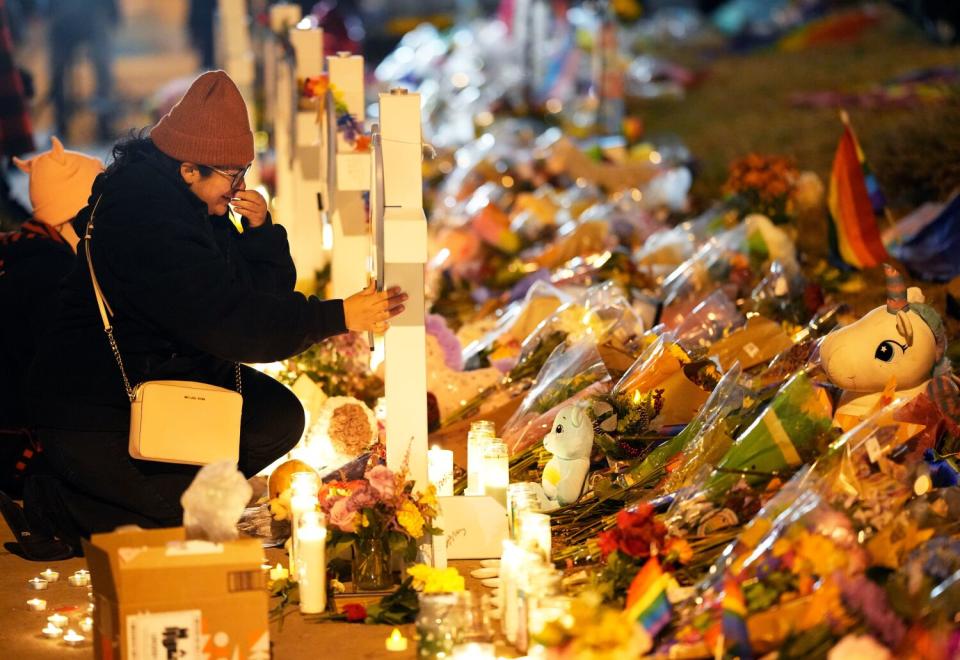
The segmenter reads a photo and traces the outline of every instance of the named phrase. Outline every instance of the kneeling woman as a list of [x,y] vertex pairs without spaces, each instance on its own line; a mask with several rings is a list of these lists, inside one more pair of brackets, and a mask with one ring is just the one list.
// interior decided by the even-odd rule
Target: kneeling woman
[[[272,223],[261,195],[245,189],[244,174],[255,153],[245,105],[236,86],[222,71],[200,75],[179,103],[153,127],[149,137],[135,137],[116,145],[113,162],[95,182],[88,205],[77,217],[76,230],[83,237],[92,210],[96,208],[89,248],[96,277],[113,312],[114,334],[131,384],[163,379],[200,381],[228,388],[237,388],[235,365],[242,362],[271,362],[293,356],[325,338],[350,331],[384,331],[390,318],[402,311],[406,296],[397,289],[379,294],[370,288],[344,300],[323,301],[294,292],[295,273],[284,229]],[[183,514],[179,498],[196,473],[197,467],[132,459],[128,453],[130,406],[120,369],[103,330],[86,257],[82,249],[77,264],[63,285],[60,316],[33,364],[27,394],[35,414],[49,474],[32,477],[25,486],[23,512],[5,497],[1,507],[25,555],[42,560],[77,552],[80,537],[128,523],[151,527],[179,525]],[[303,410],[296,398],[280,384],[247,367],[241,367],[242,407],[239,469],[250,477],[295,446],[304,428]],[[244,232],[238,232],[227,216],[229,202],[243,217]]]

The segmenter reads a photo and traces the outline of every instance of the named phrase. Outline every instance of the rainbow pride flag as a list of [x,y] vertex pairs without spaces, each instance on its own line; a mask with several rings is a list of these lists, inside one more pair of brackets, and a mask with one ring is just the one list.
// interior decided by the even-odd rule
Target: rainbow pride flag
[[726,575],[724,582],[724,594],[722,602],[722,627],[724,636],[732,654],[742,660],[752,660],[753,654],[745,619],[747,610],[739,583],[732,576]]
[[846,114],[842,113],[844,131],[837,147],[830,180],[828,200],[830,261],[834,266],[845,269],[853,268],[862,269],[874,267],[890,259],[883,244],[876,218],[884,213],[885,201],[876,179],[870,170]]
[[670,575],[663,572],[656,557],[651,557],[636,576],[630,586],[627,594],[626,607],[630,617],[639,622],[652,638],[671,621],[672,610],[666,595],[667,587],[670,581]]

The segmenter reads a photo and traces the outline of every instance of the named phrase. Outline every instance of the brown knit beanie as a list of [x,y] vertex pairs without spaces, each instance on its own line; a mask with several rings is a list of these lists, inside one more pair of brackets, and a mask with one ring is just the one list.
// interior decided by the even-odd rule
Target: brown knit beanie
[[160,151],[176,160],[204,165],[242,167],[254,160],[253,136],[249,124],[246,105],[235,83],[221,70],[204,73],[195,80],[182,98],[151,130],[150,137]]

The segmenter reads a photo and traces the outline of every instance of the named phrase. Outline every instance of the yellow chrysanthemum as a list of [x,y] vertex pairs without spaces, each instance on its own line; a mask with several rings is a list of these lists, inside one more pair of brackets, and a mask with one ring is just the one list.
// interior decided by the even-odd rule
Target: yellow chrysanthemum
[[438,569],[422,564],[418,564],[408,568],[408,573],[414,580],[414,587],[426,593],[457,592],[465,590],[465,581],[456,568],[450,567],[443,569]]
[[417,507],[410,500],[405,500],[397,514],[398,522],[411,537],[418,538],[422,535],[425,523],[424,519]]
[[431,484],[419,495],[419,500],[420,504],[430,508],[436,510],[438,504],[435,485]]

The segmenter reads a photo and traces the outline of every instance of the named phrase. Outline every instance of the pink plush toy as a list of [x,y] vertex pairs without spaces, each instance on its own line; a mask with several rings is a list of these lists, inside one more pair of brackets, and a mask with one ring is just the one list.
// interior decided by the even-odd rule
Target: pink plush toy
[[907,289],[900,272],[885,263],[887,304],[873,310],[859,320],[828,335],[821,346],[821,363],[830,381],[844,390],[835,418],[836,423],[846,430],[854,425],[873,409],[889,382],[895,381],[897,397],[911,398],[925,390],[942,360],[946,345],[946,336],[941,318],[931,306],[927,305],[920,289],[915,287]]
[[94,179],[103,171],[105,165],[98,159],[78,152],[66,150],[58,138],[51,136],[52,148],[28,160],[13,158],[15,165],[30,177],[29,190],[34,219],[57,229],[75,251],[79,239],[69,223],[87,203]]

